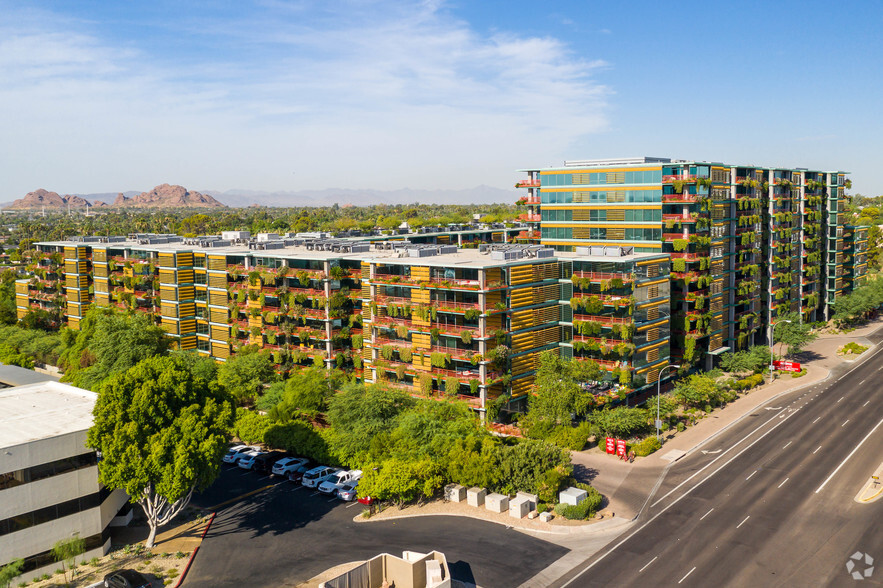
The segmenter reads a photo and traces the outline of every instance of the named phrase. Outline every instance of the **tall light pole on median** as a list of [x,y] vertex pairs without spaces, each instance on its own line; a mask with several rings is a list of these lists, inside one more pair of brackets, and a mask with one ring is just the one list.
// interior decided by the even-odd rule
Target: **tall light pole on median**
[[779,321],[771,326],[770,349],[770,383],[773,379],[773,348],[775,341],[775,327],[779,322],[786,323],[792,323],[791,320],[784,319]]
[[655,421],[657,435],[657,439],[661,444],[661,438],[660,427],[661,423],[660,418],[660,402],[661,384],[662,376],[665,370],[671,368],[679,369],[682,366],[671,364],[666,366],[661,370],[657,380],[657,412],[656,423]]

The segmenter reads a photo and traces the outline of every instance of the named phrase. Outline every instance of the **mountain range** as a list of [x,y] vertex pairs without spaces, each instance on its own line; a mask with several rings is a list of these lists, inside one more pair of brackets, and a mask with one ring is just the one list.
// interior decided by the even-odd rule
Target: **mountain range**
[[475,204],[514,203],[519,195],[516,190],[499,188],[483,185],[472,188],[456,190],[424,190],[410,189],[386,190],[360,189],[334,189],[271,192],[240,189],[221,191],[214,190],[190,191],[180,186],[163,184],[147,192],[129,191],[117,193],[102,193],[61,195],[42,189],[38,189],[11,203],[0,205],[4,208],[16,210],[30,210],[87,206],[100,207],[153,208],[188,207],[248,207],[255,206],[278,207],[349,205],[360,206],[382,204],[394,205],[418,203],[429,204]]
[[106,194],[96,195],[100,197],[88,199],[81,195],[68,195],[62,196],[55,192],[51,192],[44,189],[38,189],[11,203],[6,208],[16,210],[27,210],[49,208],[82,207],[147,208],[204,208],[223,207],[226,206],[211,196],[188,190],[180,185],[161,184],[148,191],[127,196],[124,192],[117,194],[111,203]]

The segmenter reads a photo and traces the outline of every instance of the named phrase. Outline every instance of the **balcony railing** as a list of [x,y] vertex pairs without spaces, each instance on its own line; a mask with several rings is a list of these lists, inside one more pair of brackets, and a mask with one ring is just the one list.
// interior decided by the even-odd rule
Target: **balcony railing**
[[534,214],[527,213],[519,215],[518,219],[522,221],[529,222],[540,222],[542,219],[540,214]]
[[633,275],[628,273],[614,272],[615,273],[600,272],[574,271],[573,276],[580,278],[587,278],[591,280],[605,280],[620,279],[625,283],[629,283],[633,281],[634,277]]
[[671,183],[675,181],[695,182],[696,180],[701,178],[705,180],[705,176],[700,176],[688,174],[682,174],[680,175],[666,175],[662,177],[662,183]]
[[662,220],[664,221],[671,220],[683,222],[695,222],[697,219],[697,215],[693,213],[689,213],[685,214],[662,214]]
[[541,183],[540,179],[526,179],[520,181],[516,183],[515,187],[520,188],[540,187]]

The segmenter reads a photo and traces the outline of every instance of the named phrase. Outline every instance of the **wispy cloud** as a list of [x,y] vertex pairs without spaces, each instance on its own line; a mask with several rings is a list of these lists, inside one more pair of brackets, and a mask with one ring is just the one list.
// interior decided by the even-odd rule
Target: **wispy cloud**
[[244,18],[181,19],[164,26],[186,31],[205,48],[170,58],[142,40],[123,42],[102,36],[101,27],[56,15],[20,11],[0,22],[0,108],[22,114],[0,141],[2,154],[20,164],[11,185],[30,190],[53,179],[57,189],[67,191],[143,187],[164,181],[177,181],[195,187],[280,189],[338,187],[457,187],[508,182],[513,168],[544,161],[585,135],[605,129],[609,90],[592,79],[605,63],[575,55],[559,39],[502,32],[482,36],[439,3],[358,2],[339,4],[263,1]]

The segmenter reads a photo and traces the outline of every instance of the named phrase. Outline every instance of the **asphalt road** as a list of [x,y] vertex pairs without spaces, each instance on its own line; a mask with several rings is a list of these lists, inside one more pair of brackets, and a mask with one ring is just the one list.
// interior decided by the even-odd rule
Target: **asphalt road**
[[[677,463],[649,504],[638,526],[565,576],[557,586],[853,586],[883,586],[883,501],[859,505],[853,499],[883,459],[883,358],[879,352],[851,371],[839,370],[826,382],[788,396],[761,409],[704,448],[708,453],[697,453]],[[846,563],[855,552],[872,555],[876,569],[871,577],[856,582],[847,571]],[[867,567],[863,560],[852,569],[863,570]]]
[[517,586],[566,553],[567,549],[494,524],[461,517],[435,516],[356,524],[352,519],[366,507],[356,503],[346,504],[289,482],[280,482],[226,465],[222,475],[211,488],[193,500],[195,504],[209,508],[270,484],[278,485],[216,509],[218,514],[197,555],[184,583],[185,588],[236,586],[261,587],[295,586],[336,565],[369,558],[383,552],[400,556],[403,550],[424,551],[437,550],[445,553],[453,578],[487,588]]

